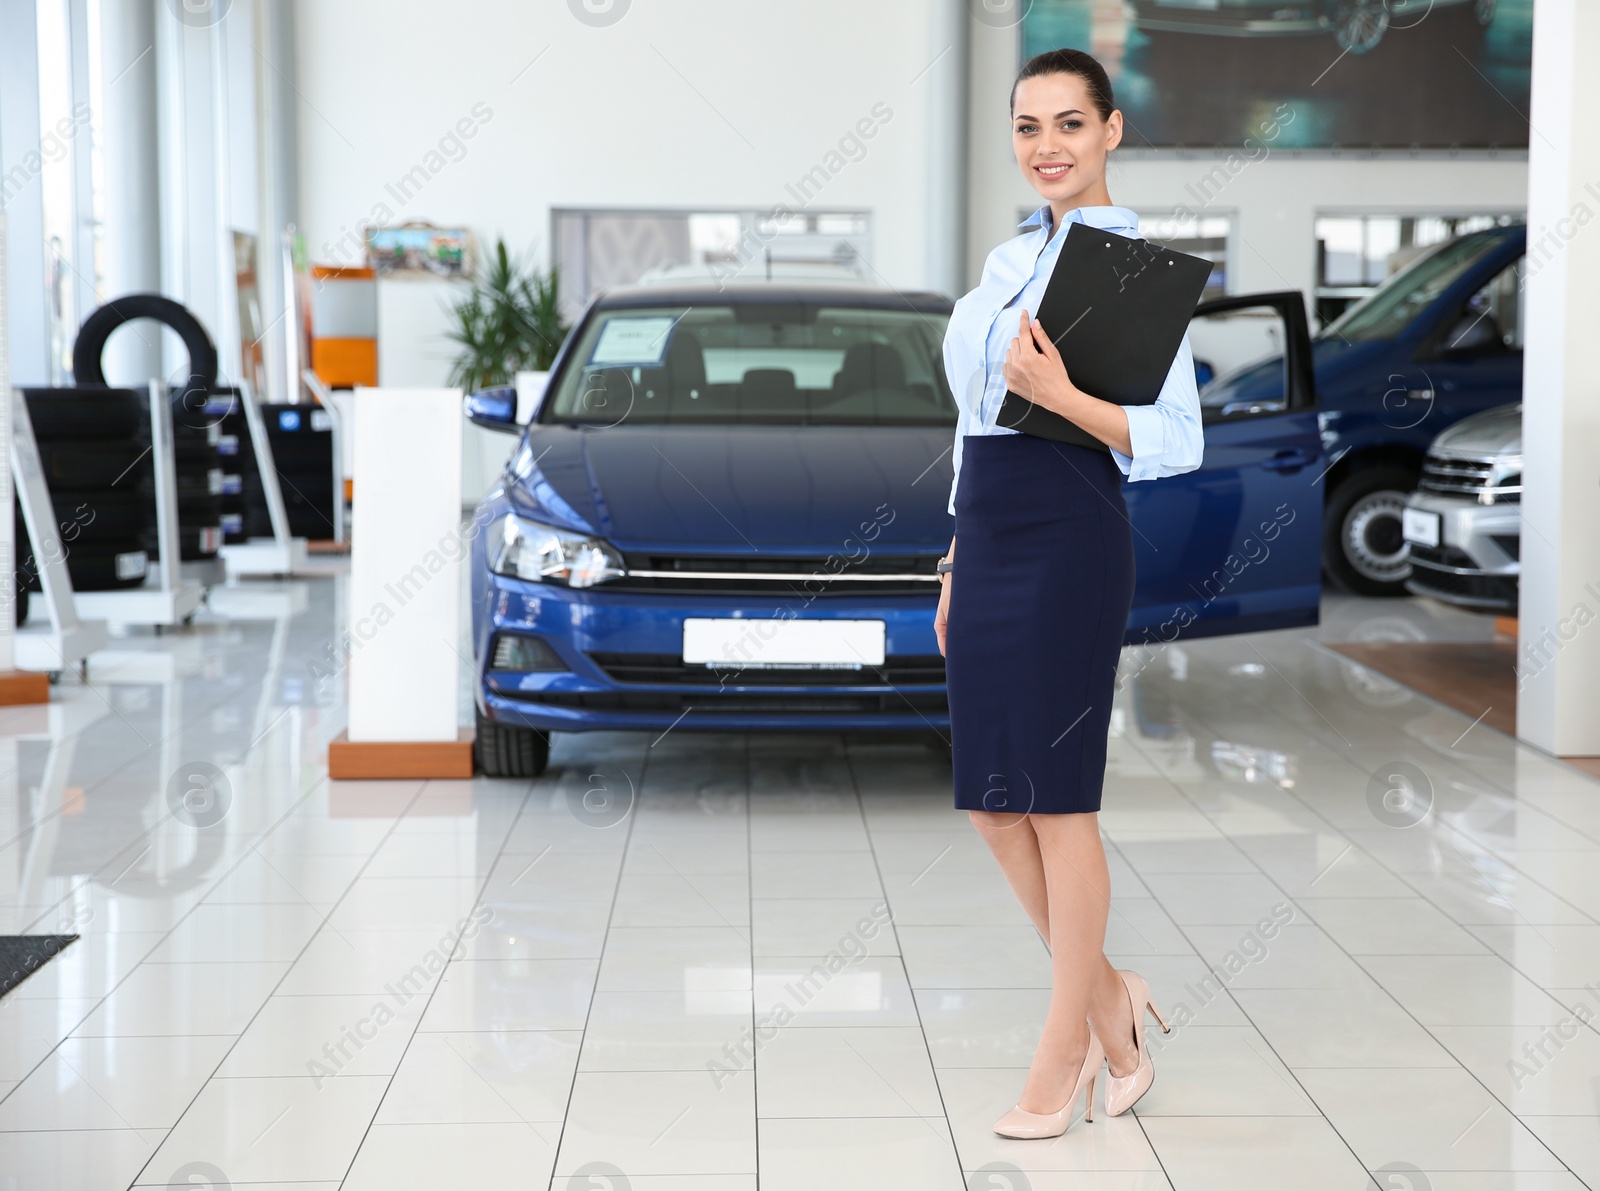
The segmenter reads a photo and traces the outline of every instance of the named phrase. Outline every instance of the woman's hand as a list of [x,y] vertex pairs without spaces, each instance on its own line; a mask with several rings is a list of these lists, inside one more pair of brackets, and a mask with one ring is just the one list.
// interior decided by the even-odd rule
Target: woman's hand
[[940,654],[944,657],[946,649],[947,624],[951,577],[950,572],[940,575],[941,590],[934,621],[934,628]]
[[1053,412],[1066,416],[1079,392],[1070,380],[1059,352],[1039,322],[1024,309],[1019,315],[1019,336],[1013,339],[1008,347],[1003,364],[1003,374],[1009,390]]

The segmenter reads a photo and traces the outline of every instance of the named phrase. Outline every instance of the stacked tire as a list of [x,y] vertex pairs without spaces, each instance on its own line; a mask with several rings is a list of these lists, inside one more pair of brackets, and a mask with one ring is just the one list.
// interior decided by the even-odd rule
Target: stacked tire
[[[188,377],[173,396],[172,415],[178,509],[180,561],[204,561],[215,557],[223,541],[221,498],[223,470],[219,450],[220,435],[214,419],[208,419],[203,413],[217,377],[218,359],[215,345],[199,320],[182,304],[158,294],[132,294],[114,300],[93,311],[82,325],[74,345],[74,375],[81,386],[104,385],[102,355],[110,334],[132,320],[148,318],[167,326],[182,340],[188,355]],[[142,493],[151,512],[139,539],[151,559],[160,556],[154,520],[154,480],[147,466]],[[142,448],[149,447],[148,395],[142,401],[143,418],[133,433]]]
[[[150,494],[153,474],[146,442],[138,428],[148,424],[143,395],[133,390],[93,386],[61,389],[22,389],[39,449],[43,474],[51,499],[68,572],[75,591],[107,591],[143,585],[150,564],[145,542],[154,527],[154,505]],[[18,591],[40,592],[40,561],[25,528],[19,499],[14,506]],[[19,624],[24,608],[19,598]]]
[[[221,494],[224,482],[223,460],[220,451],[221,432],[218,423],[204,413],[205,395],[195,391],[180,394],[172,401],[172,416],[177,498],[179,553],[181,562],[214,560],[223,542]],[[159,558],[159,547],[153,527],[147,534],[146,547],[152,559]],[[154,502],[153,488],[149,498]]]
[[317,541],[335,537],[336,493],[331,413],[320,406],[300,404],[263,404],[261,412],[278,473],[291,535]]

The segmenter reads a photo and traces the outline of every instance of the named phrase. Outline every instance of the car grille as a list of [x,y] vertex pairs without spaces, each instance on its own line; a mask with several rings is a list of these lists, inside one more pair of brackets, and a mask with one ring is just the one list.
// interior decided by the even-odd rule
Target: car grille
[[939,655],[908,655],[888,657],[881,667],[845,668],[772,668],[751,666],[725,669],[685,663],[677,655],[592,652],[588,656],[615,682],[634,684],[734,686],[807,686],[814,685],[871,687],[936,686],[945,683],[944,658]]
[[1458,602],[1515,615],[1518,609],[1518,581],[1516,576],[1465,574],[1427,569],[1414,569],[1406,585],[1409,590],[1417,594],[1433,596],[1449,602]]
[[499,692],[504,698],[556,707],[627,712],[784,713],[815,714],[843,713],[894,714],[916,713],[942,715],[948,710],[944,692],[889,692],[878,694],[849,694],[741,693],[732,695],[715,692],[580,692]]
[[1409,557],[1413,564],[1418,564],[1435,569],[1458,569],[1481,573],[1481,569],[1469,554],[1457,547],[1448,545],[1432,547],[1412,541],[1409,545]]
[[1418,491],[1475,499],[1484,504],[1520,503],[1521,474],[1504,477],[1497,486],[1490,483],[1493,462],[1487,460],[1430,454],[1425,459],[1418,485]]
[[697,594],[791,596],[803,598],[848,595],[913,595],[937,596],[939,589],[935,566],[940,554],[875,554],[868,550],[852,561],[846,554],[806,556],[741,555],[727,556],[691,556],[629,552],[623,556],[628,575],[604,583],[604,590]]

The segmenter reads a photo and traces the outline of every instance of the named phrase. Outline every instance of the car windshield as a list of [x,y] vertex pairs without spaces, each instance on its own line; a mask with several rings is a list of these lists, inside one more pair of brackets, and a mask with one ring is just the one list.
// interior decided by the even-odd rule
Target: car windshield
[[942,342],[949,313],[823,305],[726,302],[722,304],[601,310],[587,324],[547,405],[547,421],[607,426],[623,423],[744,423],[822,425],[954,426],[958,414],[942,369]]
[[1465,273],[1486,253],[1503,241],[1494,231],[1466,235],[1443,243],[1401,270],[1323,329],[1318,338],[1338,338],[1353,342],[1396,338],[1419,313]]

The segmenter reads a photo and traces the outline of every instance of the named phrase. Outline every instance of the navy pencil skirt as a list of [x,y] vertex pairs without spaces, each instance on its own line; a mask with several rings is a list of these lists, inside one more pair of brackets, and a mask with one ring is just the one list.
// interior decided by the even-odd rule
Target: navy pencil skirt
[[1122,491],[1123,475],[1109,452],[1017,433],[963,436],[963,459],[955,497],[955,559],[947,612],[946,663],[955,808],[1006,813],[1086,813],[1099,811],[1117,666],[1134,589],[1133,534]]

